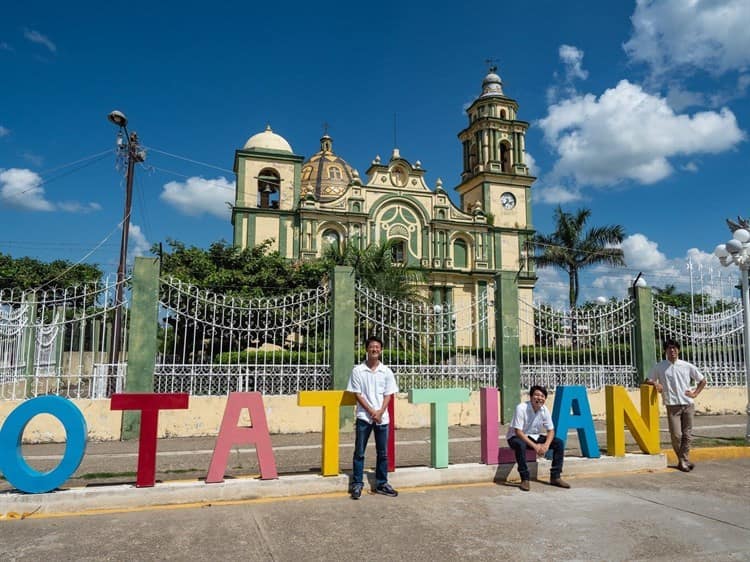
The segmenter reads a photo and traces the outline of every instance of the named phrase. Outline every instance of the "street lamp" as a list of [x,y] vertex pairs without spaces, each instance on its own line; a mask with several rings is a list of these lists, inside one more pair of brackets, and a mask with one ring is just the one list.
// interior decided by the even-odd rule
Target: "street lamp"
[[733,234],[733,238],[725,244],[720,244],[715,248],[714,253],[719,259],[722,265],[726,267],[732,264],[736,264],[740,271],[744,326],[744,342],[743,346],[746,381],[748,396],[748,403],[746,409],[748,417],[746,432],[746,441],[750,442],[750,303],[748,273],[750,269],[750,232],[745,228],[736,228]]
[[[135,163],[145,161],[145,152],[139,145],[137,132],[128,133],[127,126],[128,120],[122,112],[115,110],[108,115],[108,120],[119,128],[117,143],[119,155],[127,160],[126,183],[126,195],[122,225],[122,232],[119,261],[118,265],[115,301],[115,312],[109,363],[114,366],[119,363],[119,358],[122,345],[122,308],[130,222],[134,169]],[[107,386],[110,394],[116,390],[116,377],[111,377]]]

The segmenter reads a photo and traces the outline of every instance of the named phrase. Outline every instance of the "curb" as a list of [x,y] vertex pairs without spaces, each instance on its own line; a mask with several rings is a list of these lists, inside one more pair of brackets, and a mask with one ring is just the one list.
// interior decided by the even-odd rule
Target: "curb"
[[[750,458],[750,447],[734,446],[727,446],[725,447],[703,447],[690,450],[690,459],[696,461],[705,461],[731,459],[746,458]],[[668,463],[676,464],[678,462],[676,455],[672,449],[665,449],[661,451],[666,457]]]
[[[207,484],[203,481],[180,481],[160,483],[150,488],[137,488],[133,485],[70,488],[44,494],[0,493],[0,520],[103,511],[117,511],[189,504],[203,504],[271,498],[283,498],[346,493],[349,483],[349,475],[326,476],[305,474],[283,476],[275,480],[262,480],[250,477],[229,479],[222,483]],[[452,465],[446,468],[412,467],[398,469],[388,478],[395,488],[401,488],[495,482],[519,478],[515,465],[489,465],[468,463]],[[566,457],[564,471],[565,477],[666,469],[666,459],[664,455],[627,454],[623,457],[602,457],[597,459]],[[537,474],[546,479],[551,462],[541,458],[537,463],[530,463],[533,479]],[[374,481],[374,474],[368,473],[368,478]]]

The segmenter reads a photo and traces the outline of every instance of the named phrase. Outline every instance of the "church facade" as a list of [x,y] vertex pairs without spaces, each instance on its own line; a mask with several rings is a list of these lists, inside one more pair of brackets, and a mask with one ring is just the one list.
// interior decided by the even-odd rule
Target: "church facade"
[[[307,159],[294,153],[289,143],[269,128],[253,136],[235,153],[236,195],[232,211],[233,244],[243,249],[273,238],[273,248],[291,261],[320,257],[326,244],[356,244],[362,247],[393,239],[394,259],[407,265],[419,265],[427,272],[426,290],[433,303],[445,303],[456,309],[471,310],[471,303],[491,293],[494,274],[500,270],[516,272],[520,297],[529,302],[536,278],[531,262],[529,241],[534,233],[531,218],[531,188],[534,180],[524,160],[524,139],[529,123],[517,119],[518,102],[504,95],[500,78],[492,67],[482,82],[482,92],[467,109],[468,124],[458,135],[462,149],[457,155],[463,162],[460,183],[455,187],[461,206],[454,205],[439,178],[432,187],[427,185],[420,161],[408,162],[395,148],[388,161],[373,160],[363,177],[333,150],[333,140],[325,133],[319,151]],[[486,333],[459,344],[483,348],[491,344],[494,334]]]

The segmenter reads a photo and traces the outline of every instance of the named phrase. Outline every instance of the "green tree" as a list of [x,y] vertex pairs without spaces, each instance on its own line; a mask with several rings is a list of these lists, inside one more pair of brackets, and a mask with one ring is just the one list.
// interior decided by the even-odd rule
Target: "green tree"
[[607,264],[615,266],[625,265],[622,249],[612,246],[623,242],[625,230],[620,225],[586,228],[586,224],[592,212],[588,209],[580,209],[573,213],[564,212],[559,205],[555,212],[556,230],[548,235],[537,235],[534,240],[538,252],[534,259],[539,267],[558,267],[566,271],[569,277],[569,302],[571,309],[576,307],[580,290],[579,273],[581,269],[598,264]]
[[383,294],[398,299],[413,302],[420,302],[424,300],[419,290],[419,284],[425,282],[426,277],[424,272],[421,268],[409,267],[394,260],[393,255],[393,248],[397,240],[391,239],[378,244],[371,244],[362,250],[351,244],[331,245],[324,250],[323,259],[329,266],[336,265],[347,265],[353,267],[356,277],[365,284]]
[[664,288],[654,287],[654,296],[663,303],[684,313],[709,314],[724,311],[732,305],[720,299],[714,299],[710,295],[703,293],[692,294],[689,292],[678,292],[674,284],[668,284]]
[[[270,251],[272,240],[267,240],[252,248],[240,249],[229,244],[223,240],[212,243],[207,250],[193,246],[187,247],[184,243],[168,238],[167,243],[170,250],[162,253],[161,260],[162,274],[172,276],[180,280],[220,294],[248,297],[264,297],[281,295],[317,287],[326,279],[328,265],[319,261],[292,262],[284,258],[276,251]],[[158,254],[158,246],[153,246],[152,253]]]
[[73,264],[66,260],[57,260],[47,263],[31,257],[12,258],[12,256],[0,253],[0,289],[16,289],[24,291],[39,288],[61,288],[82,285],[100,280],[102,276],[102,272],[97,265],[89,264]]

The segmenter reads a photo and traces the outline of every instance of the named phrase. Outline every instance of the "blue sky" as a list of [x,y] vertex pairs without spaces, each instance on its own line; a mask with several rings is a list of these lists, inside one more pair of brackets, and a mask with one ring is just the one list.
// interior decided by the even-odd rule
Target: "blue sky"
[[[520,102],[519,117],[531,123],[525,146],[538,179],[533,188],[533,223],[539,232],[550,232],[554,207],[592,209],[591,225],[622,224],[627,268],[615,271],[594,270],[584,277],[582,300],[623,294],[628,283],[641,270],[651,285],[686,287],[688,257],[707,279],[721,269],[710,253],[730,236],[723,219],[750,214],[748,187],[750,107],[750,4],[745,0],[590,1],[489,4],[398,2],[175,3],[29,2],[5,6],[0,29],[0,251],[13,255],[98,263],[105,271],[116,271],[125,185],[114,155],[115,129],[105,118],[113,108],[125,112],[148,152],[147,162],[137,169],[130,246],[136,254],[169,237],[204,247],[216,239],[232,240],[227,202],[233,200],[233,152],[268,123],[291,143],[295,153],[310,157],[317,150],[325,122],[337,153],[363,174],[375,155],[388,156],[396,143],[403,157],[423,164],[431,187],[439,177],[449,189],[459,182],[461,147],[456,135],[466,124],[464,108],[479,94],[488,59],[495,59],[507,95]],[[554,270],[540,272],[537,294],[552,301],[564,297],[567,279]]]

